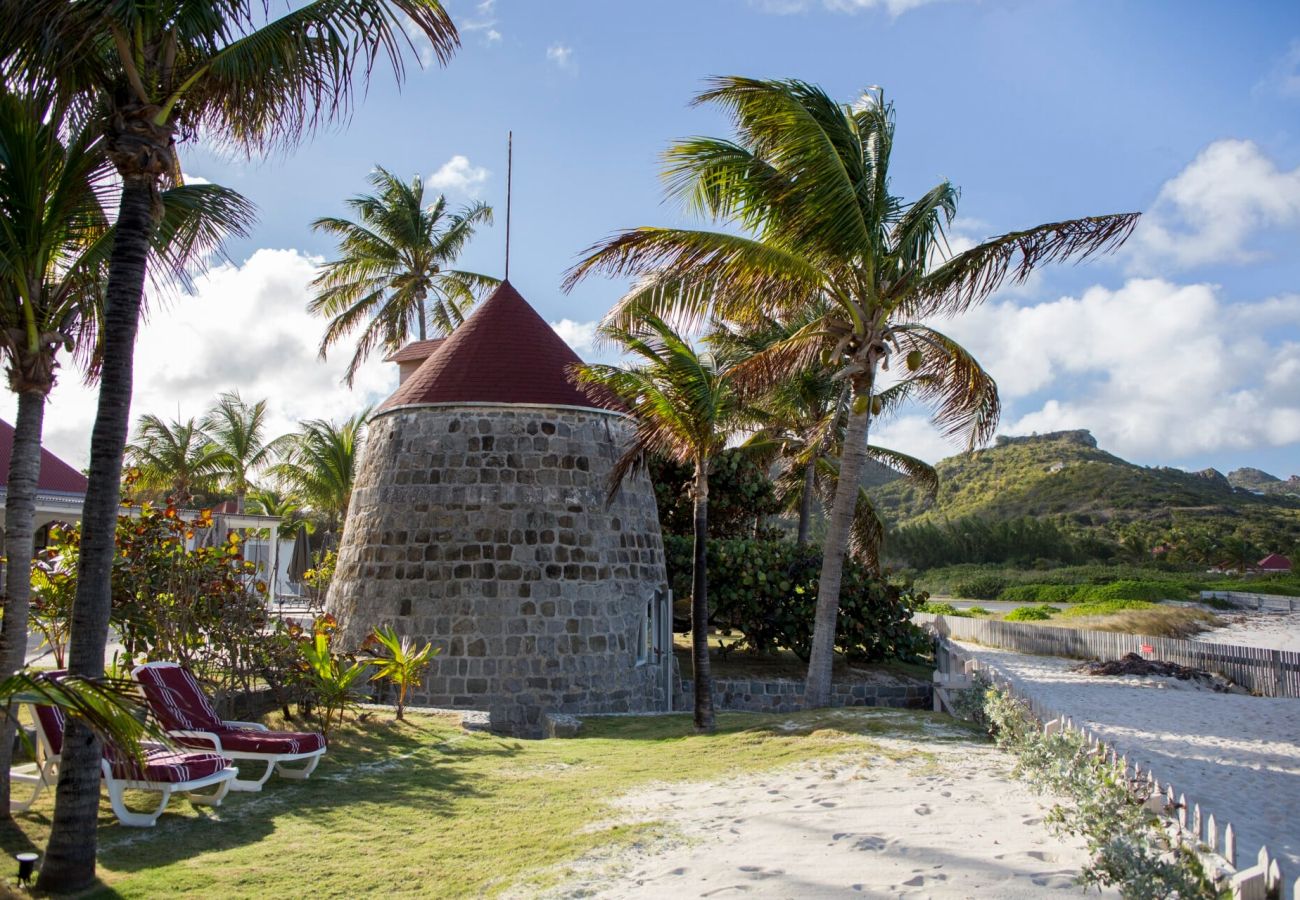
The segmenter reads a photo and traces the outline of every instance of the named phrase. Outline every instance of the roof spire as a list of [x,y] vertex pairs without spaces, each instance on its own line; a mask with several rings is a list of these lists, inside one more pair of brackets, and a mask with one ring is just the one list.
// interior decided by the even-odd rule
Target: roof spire
[[505,280],[509,281],[510,244],[511,222],[512,169],[512,129],[508,134],[507,188],[506,207],[505,265]]

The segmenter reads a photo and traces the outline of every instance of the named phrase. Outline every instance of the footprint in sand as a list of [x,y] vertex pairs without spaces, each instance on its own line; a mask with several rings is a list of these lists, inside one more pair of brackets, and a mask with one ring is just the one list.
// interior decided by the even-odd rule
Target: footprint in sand
[[837,806],[837,803],[832,801],[819,801],[817,804],[825,808],[833,808]]
[[1054,854],[1050,854],[1042,851],[1025,851],[1025,855],[1033,859],[1044,862],[1057,862],[1058,858]]
[[901,883],[905,886],[914,886],[918,887],[924,885],[925,881],[924,876],[918,875]]
[[740,871],[745,873],[757,880],[764,880],[781,876],[785,874],[784,869],[767,869],[760,866],[747,865],[738,867]]
[[915,808],[914,812],[919,815],[930,815],[932,811],[928,805],[929,804],[922,803]]
[[872,835],[867,835],[854,842],[853,849],[861,851],[879,851],[884,849],[887,845],[886,839]]
[[1078,878],[1074,874],[1060,873],[1037,876],[1031,879],[1032,883],[1037,886],[1056,890],[1071,889],[1077,888],[1079,884]]

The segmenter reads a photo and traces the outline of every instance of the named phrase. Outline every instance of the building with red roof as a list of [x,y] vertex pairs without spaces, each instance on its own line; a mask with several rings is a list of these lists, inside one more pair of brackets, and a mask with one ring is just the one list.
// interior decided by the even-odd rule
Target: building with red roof
[[410,341],[384,359],[385,361],[397,363],[399,370],[399,385],[405,382],[436,349],[444,342],[445,338],[430,339]]
[[[53,522],[74,522],[80,520],[88,480],[83,474],[48,450],[41,448],[41,466],[37,484],[35,526],[39,529]],[[14,438],[14,427],[0,418],[0,528],[4,521],[4,503],[7,496],[7,482]]]
[[1286,573],[1292,571],[1292,564],[1289,558],[1276,553],[1272,553],[1262,559],[1256,564],[1255,569],[1260,572],[1265,573]]
[[358,471],[326,608],[343,622],[343,642],[357,647],[376,625],[389,624],[414,639],[431,641],[440,651],[413,702],[440,707],[487,709],[495,731],[530,736],[546,733],[546,715],[667,710],[672,698],[671,609],[653,489],[644,472],[635,473],[610,497],[610,472],[630,440],[628,421],[617,403],[585,393],[569,377],[581,360],[512,285],[505,281],[449,338],[432,348],[409,344],[391,358],[400,365],[432,349],[369,420],[366,454]]

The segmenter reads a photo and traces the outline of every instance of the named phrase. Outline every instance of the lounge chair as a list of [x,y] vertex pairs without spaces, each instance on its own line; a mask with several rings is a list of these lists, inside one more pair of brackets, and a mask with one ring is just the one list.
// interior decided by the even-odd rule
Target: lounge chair
[[[182,794],[193,803],[218,806],[229,791],[238,773],[225,757],[215,753],[178,750],[152,742],[143,742],[145,753],[143,761],[137,761],[112,744],[105,743],[101,771],[113,811],[123,826],[153,827],[167,806],[172,794]],[[35,783],[36,787],[32,797],[14,809],[24,810],[30,807],[45,785],[53,786],[63,742],[65,719],[62,710],[54,706],[32,705],[38,739],[36,779],[23,778],[24,783]],[[126,808],[123,796],[128,789],[160,793],[159,805],[150,813],[134,812]]]
[[[140,682],[155,716],[173,739],[187,747],[211,749],[229,759],[265,763],[266,768],[259,778],[236,778],[231,785],[234,791],[260,791],[272,774],[278,771],[282,777],[300,780],[308,778],[326,751],[325,738],[318,733],[272,732],[259,723],[223,720],[218,716],[201,687],[189,671],[176,663],[157,662],[140,666],[133,671],[133,677]],[[304,762],[301,767],[291,768],[286,763]]]

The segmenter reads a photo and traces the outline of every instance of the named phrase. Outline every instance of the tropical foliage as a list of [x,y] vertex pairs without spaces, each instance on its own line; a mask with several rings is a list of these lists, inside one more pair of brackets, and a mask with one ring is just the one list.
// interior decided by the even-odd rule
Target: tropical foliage
[[715,730],[707,637],[708,613],[706,548],[708,539],[709,475],[711,462],[722,450],[742,414],[743,402],[734,379],[735,356],[715,349],[698,350],[661,319],[647,314],[628,327],[606,327],[602,334],[638,361],[626,367],[607,365],[581,365],[572,374],[587,390],[610,393],[630,408],[634,421],[634,436],[614,468],[611,480],[613,492],[632,469],[643,464],[647,456],[654,453],[693,467],[693,561],[691,626],[695,727],[706,734]]
[[327,531],[337,534],[347,513],[353,482],[359,465],[369,408],[339,422],[317,419],[300,422],[300,430],[285,437],[282,443],[282,455],[280,460],[269,471],[298,498],[320,516]]
[[402,721],[408,694],[421,680],[438,652],[428,641],[419,649],[409,636],[399,636],[391,626],[375,628],[370,639],[378,648],[363,661],[376,668],[370,679],[386,681],[397,689],[396,718]]
[[844,559],[861,499],[859,478],[868,455],[867,436],[872,416],[910,400],[930,405],[941,431],[974,447],[992,437],[1000,411],[996,386],[966,349],[928,324],[938,316],[960,314],[1009,281],[1021,281],[1040,264],[1087,256],[1117,247],[1135,226],[1137,215],[1104,216],[1049,224],[1006,234],[948,258],[945,233],[957,211],[958,189],[945,180],[910,204],[891,192],[890,167],[895,124],[893,107],[878,88],[865,92],[851,104],[839,104],[818,87],[802,82],[718,77],[695,101],[719,106],[734,122],[736,139],[693,138],[667,150],[665,174],[670,191],[691,209],[734,228],[724,231],[644,227],[626,231],[594,247],[567,277],[570,286],[594,271],[638,280],[606,318],[611,327],[625,327],[646,315],[673,316],[692,323],[714,318],[750,326],[765,320],[795,319],[808,310],[825,308],[825,314],[753,359],[746,368],[747,382],[769,384],[818,359],[852,392],[834,498],[829,512],[807,696],[815,706],[827,702]]
[[500,283],[493,277],[451,268],[480,224],[491,224],[493,210],[481,201],[451,212],[443,195],[426,206],[424,181],[418,175],[407,183],[380,166],[368,178],[376,193],[352,198],[347,202],[357,221],[334,217],[318,218],[312,227],[337,238],[340,258],[327,263],[313,283],[315,295],[309,305],[310,312],[330,319],[320,346],[321,357],[356,329],[362,330],[344,379],[350,385],[359,367],[376,347],[396,352],[415,325],[417,339],[424,340],[431,334],[450,335],[484,291]]
[[[412,34],[428,41],[437,60],[445,62],[459,43],[455,28],[438,0],[322,0],[294,5],[275,18],[266,4],[239,0],[210,4],[177,0],[88,3],[65,0],[0,0],[0,54],[8,79],[74,104],[102,133],[107,154],[122,182],[106,284],[99,407],[92,437],[78,601],[74,609],[71,671],[94,677],[102,671],[111,609],[110,576],[123,453],[127,439],[135,337],[139,325],[150,240],[160,228],[159,190],[181,182],[177,140],[200,132],[249,153],[292,146],[319,126],[347,116],[356,84],[366,81],[377,63],[387,59],[397,79],[403,73],[403,48],[412,49]],[[51,840],[42,864],[39,886],[48,891],[81,890],[93,880],[99,759],[96,742],[73,722],[65,748]]]

